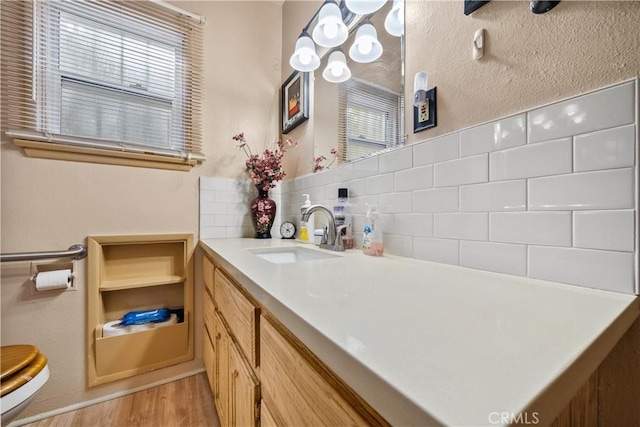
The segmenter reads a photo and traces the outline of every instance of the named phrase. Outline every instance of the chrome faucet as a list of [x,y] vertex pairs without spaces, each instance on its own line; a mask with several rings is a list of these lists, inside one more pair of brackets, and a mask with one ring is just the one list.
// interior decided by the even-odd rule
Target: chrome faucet
[[[342,238],[341,232],[345,225],[336,228],[335,219],[333,213],[323,205],[316,204],[310,206],[301,208],[302,217],[302,221],[308,221],[311,214],[312,214],[318,211],[323,212],[327,215],[329,222],[328,226],[325,230],[325,234],[319,248],[335,251],[343,251],[345,250]],[[310,233],[314,233],[312,229]]]

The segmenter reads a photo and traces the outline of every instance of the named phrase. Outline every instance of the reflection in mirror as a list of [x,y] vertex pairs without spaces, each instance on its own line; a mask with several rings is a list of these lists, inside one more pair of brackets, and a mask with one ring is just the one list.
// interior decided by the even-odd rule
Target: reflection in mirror
[[[398,7],[402,0],[395,2],[388,1],[380,10],[371,15],[358,16],[350,27],[349,38],[339,47],[317,53],[322,56],[320,67],[315,71],[314,86],[312,97],[314,107],[313,111],[314,123],[314,157],[322,159],[316,162],[316,171],[327,167],[354,160],[385,150],[389,150],[404,145],[404,36],[397,37],[389,34],[385,29],[385,20],[394,7]],[[353,60],[349,52],[354,43],[357,31],[367,22],[371,23],[375,29],[382,48],[382,55],[372,62],[360,63]],[[343,51],[351,77],[342,83],[332,83],[323,77],[323,73],[329,75],[332,70],[325,71],[330,60],[336,57],[332,52]],[[309,28],[314,29],[314,21]],[[333,155],[332,150],[338,153]]]

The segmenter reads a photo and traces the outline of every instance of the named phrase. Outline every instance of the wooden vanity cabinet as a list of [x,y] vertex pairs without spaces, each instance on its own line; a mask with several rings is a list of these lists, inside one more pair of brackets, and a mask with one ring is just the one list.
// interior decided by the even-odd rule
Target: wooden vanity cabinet
[[222,268],[205,255],[203,260],[204,292],[204,340],[203,357],[221,426],[261,426],[265,427],[288,426],[344,425],[389,425],[378,414],[327,368],[283,326]]
[[262,318],[260,322],[261,356],[261,373],[263,385],[263,400],[268,404],[271,415],[277,425],[296,426],[359,426],[378,424],[377,420],[366,420],[355,410],[354,406],[341,395],[330,382],[326,380],[316,368],[266,319]]
[[203,272],[205,285],[204,298],[204,309],[203,358],[221,426],[257,426],[259,421],[260,399],[260,383],[254,370],[257,352],[255,340],[257,324],[255,318],[258,309],[242,295],[233,283],[205,257],[203,263]]

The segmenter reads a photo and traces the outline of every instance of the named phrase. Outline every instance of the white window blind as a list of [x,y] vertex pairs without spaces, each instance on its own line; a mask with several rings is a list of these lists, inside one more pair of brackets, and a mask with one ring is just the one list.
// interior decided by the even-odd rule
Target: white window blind
[[355,160],[392,147],[399,145],[401,140],[400,136],[403,128],[402,96],[387,89],[353,78],[339,85],[339,128],[338,132],[340,157],[344,161]]
[[2,125],[4,130],[15,136],[58,143],[203,160],[201,126],[202,48],[202,24],[193,18],[149,1],[79,1],[42,0],[38,1],[2,1]]

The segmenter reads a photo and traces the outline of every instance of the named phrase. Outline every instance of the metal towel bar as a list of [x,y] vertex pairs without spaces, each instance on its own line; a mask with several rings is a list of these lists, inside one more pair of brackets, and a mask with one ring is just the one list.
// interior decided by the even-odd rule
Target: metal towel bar
[[22,261],[29,260],[37,260],[59,258],[70,258],[78,260],[87,257],[87,251],[85,246],[80,244],[70,246],[68,250],[64,251],[29,252],[22,253],[2,254],[0,256],[0,262]]

